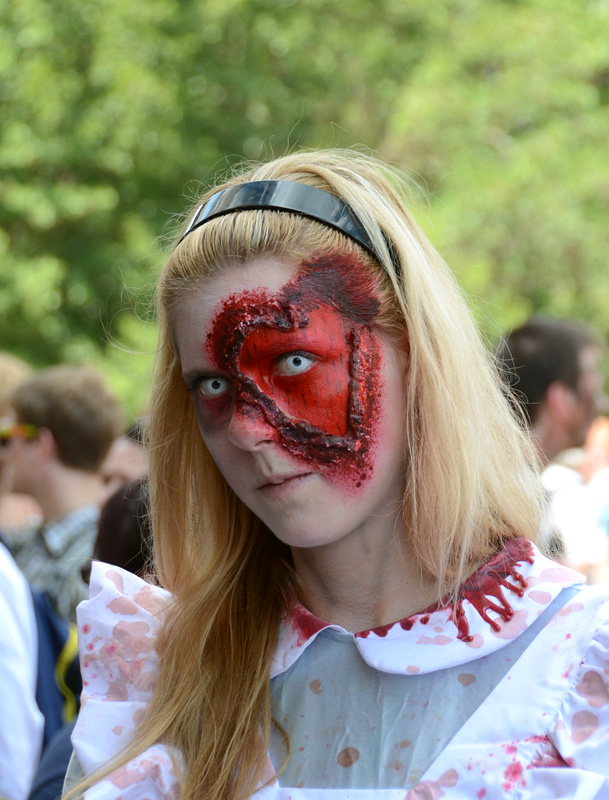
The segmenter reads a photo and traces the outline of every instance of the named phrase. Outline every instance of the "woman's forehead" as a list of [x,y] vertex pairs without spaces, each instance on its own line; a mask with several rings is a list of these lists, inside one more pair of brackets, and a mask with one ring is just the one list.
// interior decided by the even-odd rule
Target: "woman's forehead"
[[231,264],[200,284],[183,289],[176,299],[171,316],[171,329],[175,347],[181,360],[190,360],[188,354],[196,344],[206,337],[218,316],[227,303],[252,294],[261,294],[270,297],[279,292],[297,272],[297,266],[273,257],[255,259],[242,263]]
[[231,265],[200,286],[186,290],[175,306],[172,322],[175,343],[182,360],[188,345],[194,344],[194,339],[215,340],[215,358],[238,331],[238,338],[251,326],[264,325],[288,330],[305,324],[307,313],[315,309],[324,310],[328,314],[338,314],[356,325],[368,325],[374,322],[380,307],[376,281],[367,267],[349,255],[318,255],[298,266],[276,258],[260,258],[241,264]]
[[206,308],[212,309],[230,296],[234,296],[255,291],[263,291],[271,295],[281,290],[294,276],[298,270],[298,265],[289,261],[272,256],[263,256],[243,262],[236,262],[222,268],[196,288],[189,290],[190,300],[203,301]]

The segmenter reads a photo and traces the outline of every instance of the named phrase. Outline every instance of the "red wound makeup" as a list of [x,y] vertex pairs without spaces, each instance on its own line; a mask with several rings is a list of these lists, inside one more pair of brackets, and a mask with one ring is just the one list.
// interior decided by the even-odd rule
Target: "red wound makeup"
[[231,377],[232,389],[213,399],[199,399],[203,425],[214,425],[226,413],[240,413],[264,419],[273,430],[278,442],[295,457],[345,466],[359,484],[369,473],[369,453],[372,430],[377,419],[381,360],[380,349],[372,327],[380,306],[373,282],[361,265],[342,256],[320,258],[303,265],[296,276],[274,295],[263,289],[230,295],[222,304],[213,320],[207,339],[208,354],[217,369]]

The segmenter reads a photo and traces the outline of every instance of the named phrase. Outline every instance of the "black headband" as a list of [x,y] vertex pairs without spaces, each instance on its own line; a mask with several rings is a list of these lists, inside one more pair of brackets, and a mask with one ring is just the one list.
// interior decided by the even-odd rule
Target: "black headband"
[[321,189],[297,182],[271,180],[273,181],[257,181],[231,186],[218,192],[197,208],[178,244],[192,231],[212,219],[234,211],[260,209],[267,209],[291,212],[314,219],[341,232],[362,246],[380,263],[382,262],[368,234],[350,206],[336,196]]

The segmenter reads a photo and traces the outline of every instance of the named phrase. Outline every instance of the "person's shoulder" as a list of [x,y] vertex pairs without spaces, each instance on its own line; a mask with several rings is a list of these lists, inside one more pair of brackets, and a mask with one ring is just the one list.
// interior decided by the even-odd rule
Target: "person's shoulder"
[[18,583],[25,582],[23,577],[13,557],[7,547],[0,541],[0,573],[3,578],[3,584],[7,581],[11,581],[11,583]]
[[[83,674],[89,674],[91,681],[99,682],[100,676],[107,675],[108,679],[113,678],[115,669],[120,667],[122,661],[136,661],[142,665],[144,656],[154,661],[154,643],[172,596],[167,591],[119,567],[94,561],[91,570],[89,590],[89,599],[82,602],[77,611],[79,643]],[[89,669],[94,662],[95,669]]]
[[[148,596],[155,597],[159,604],[165,609],[172,595],[160,586],[127,570],[117,566],[94,560],[91,567],[90,590],[90,600],[102,593],[123,596],[137,597],[140,601]],[[146,609],[145,601],[141,608]]]
[[158,660],[156,640],[172,597],[168,592],[119,567],[93,561],[90,583],[90,598],[79,605],[77,613],[79,644],[83,682],[82,707],[72,739],[78,759],[87,776],[113,758],[128,744],[151,699],[158,678]]
[[91,547],[90,539],[95,537],[100,515],[100,510],[98,504],[86,504],[76,508],[43,526],[41,530],[41,535],[47,547],[56,557],[60,557],[63,553],[74,548],[85,547],[89,552]]
[[542,471],[542,483],[545,490],[551,494],[566,488],[584,485],[584,480],[580,473],[573,469],[557,463],[551,463]]
[[571,606],[582,612],[583,615],[591,619],[595,632],[591,640],[591,643],[600,637],[602,639],[605,635],[609,635],[609,583],[602,582],[590,585],[586,584],[580,587],[578,592],[571,602]]
[[0,597],[21,617],[24,613],[24,608],[29,608],[31,605],[31,598],[27,581],[14,559],[6,547],[0,543]]
[[609,586],[602,584],[585,587],[569,604],[568,613],[573,616],[573,624],[579,628],[586,624],[590,629],[585,648],[573,664],[568,691],[565,696],[551,737],[565,763],[572,767],[602,776],[605,780],[609,780],[609,761],[607,754],[609,747],[609,687],[607,673],[609,661]]

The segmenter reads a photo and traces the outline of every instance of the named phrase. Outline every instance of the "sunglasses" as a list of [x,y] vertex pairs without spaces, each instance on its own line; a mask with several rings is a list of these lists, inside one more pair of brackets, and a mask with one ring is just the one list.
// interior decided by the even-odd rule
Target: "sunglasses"
[[22,423],[16,423],[6,427],[0,428],[0,447],[5,448],[10,444],[11,440],[15,438],[35,439],[38,433],[38,426],[32,424]]

